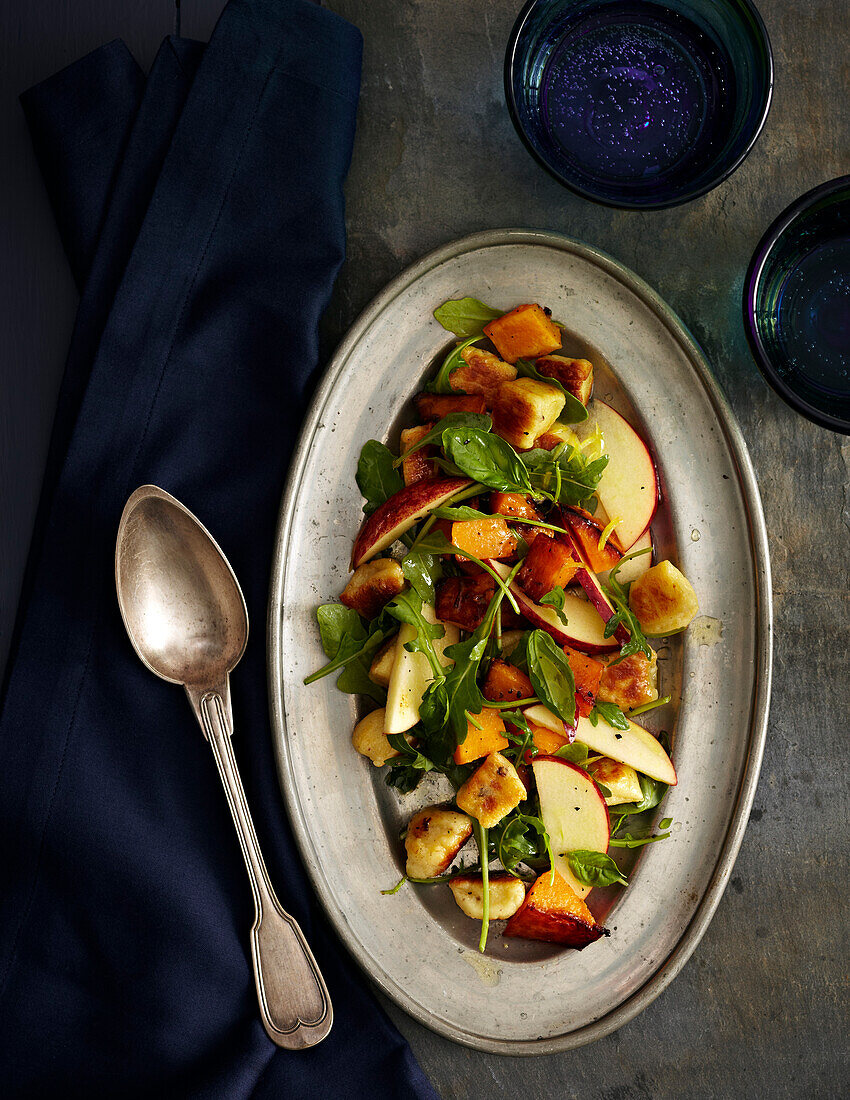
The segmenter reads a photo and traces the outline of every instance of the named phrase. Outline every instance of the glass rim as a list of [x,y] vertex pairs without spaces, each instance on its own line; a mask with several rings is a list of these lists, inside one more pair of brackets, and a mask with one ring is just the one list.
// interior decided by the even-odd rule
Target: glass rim
[[764,20],[752,0],[729,0],[744,10],[752,17],[757,35],[763,42],[767,73],[763,105],[757,122],[744,148],[734,161],[723,168],[721,172],[703,184],[676,196],[660,200],[646,201],[613,200],[565,176],[546,160],[529,139],[519,116],[513,86],[513,75],[516,67],[518,38],[532,13],[543,0],[527,0],[517,17],[508,39],[503,70],[505,97],[512,124],[526,148],[537,162],[560,184],[580,197],[609,208],[644,211],[667,209],[693,201],[705,195],[727,180],[741,165],[751,152],[763,130],[772,104],[775,66],[772,46]]
[[834,415],[811,403],[781,377],[763,343],[756,319],[756,297],[768,259],[784,233],[819,201],[845,189],[850,200],[850,173],[821,183],[798,197],[782,210],[764,232],[755,248],[744,279],[742,301],[745,334],[757,367],[765,380],[784,401],[796,411],[820,426],[850,436],[850,418]]

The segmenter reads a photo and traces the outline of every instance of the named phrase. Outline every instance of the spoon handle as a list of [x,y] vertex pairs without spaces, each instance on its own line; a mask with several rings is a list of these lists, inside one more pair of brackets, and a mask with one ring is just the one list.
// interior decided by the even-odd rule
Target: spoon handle
[[327,1036],[334,1020],[331,1002],[320,970],[296,920],[283,909],[273,890],[256,835],[231,743],[232,719],[228,685],[221,690],[187,692],[198,720],[211,745],[236,827],[254,895],[256,916],[251,932],[252,957],[262,1021],[269,1036],[276,1045],[290,1050],[314,1046]]

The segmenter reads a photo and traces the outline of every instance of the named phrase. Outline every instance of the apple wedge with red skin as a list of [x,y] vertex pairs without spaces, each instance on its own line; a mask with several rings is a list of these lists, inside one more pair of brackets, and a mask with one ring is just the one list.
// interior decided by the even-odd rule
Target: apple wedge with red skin
[[598,427],[603,435],[603,451],[609,457],[596,491],[600,501],[609,518],[617,520],[614,528],[620,548],[627,552],[650,524],[656,509],[659,497],[658,479],[653,459],[646,444],[628,422],[608,404],[594,399],[588,407],[589,417],[576,431],[582,441]]
[[[553,607],[535,604],[514,581],[510,586],[510,590],[517,602],[521,614],[533,625],[548,632],[560,646],[567,645],[586,653],[606,652],[618,648],[619,644],[615,637],[604,638],[604,621],[593,605],[570,592],[566,592],[563,613],[567,619],[567,626],[563,624]],[[512,567],[490,558],[488,565],[505,581]]]
[[457,493],[471,485],[473,481],[463,478],[438,478],[420,481],[404,487],[392,495],[365,520],[354,542],[350,568],[354,570],[388,547],[414,525]]
[[583,850],[607,853],[610,839],[610,822],[608,810],[603,794],[593,778],[582,768],[557,756],[536,756],[532,765],[540,803],[541,817],[550,841],[553,867],[582,900],[592,888],[580,882],[572,872],[567,855],[570,851]]
[[593,751],[627,765],[639,772],[670,786],[677,785],[677,775],[674,765],[662,745],[650,732],[627,718],[630,728],[622,730],[612,727],[601,717],[594,727],[588,718],[577,717],[576,739],[584,743]]

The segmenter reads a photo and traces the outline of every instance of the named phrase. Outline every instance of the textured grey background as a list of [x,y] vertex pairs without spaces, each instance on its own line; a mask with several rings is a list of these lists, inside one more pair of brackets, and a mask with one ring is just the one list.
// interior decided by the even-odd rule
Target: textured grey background
[[[644,214],[611,211],[570,196],[531,161],[511,127],[502,98],[503,47],[521,0],[334,0],[328,5],[360,26],[367,42],[357,145],[348,187],[348,258],[325,323],[325,353],[383,284],[427,250],[471,231],[506,225],[565,232],[605,249],[635,270],[665,297],[701,341],[740,421],[759,476],[771,542],[776,620],[775,683],[769,737],[753,815],[729,889],[705,938],[682,974],[647,1011],[612,1037],[576,1052],[523,1061],[485,1055],[452,1045],[388,1007],[445,1100],[475,1100],[500,1096],[641,1100],[648,1097],[837,1097],[848,1093],[848,850],[847,745],[850,560],[849,442],[797,417],[761,382],[744,344],[739,305],[744,267],[764,227],[794,196],[850,169],[850,83],[847,0],[760,0],[774,47],[777,73],[774,107],[758,146],[740,170],[716,191],[680,209]],[[16,102],[17,92],[110,38],[120,35],[145,65],[173,23],[172,0],[6,0],[0,7],[0,550],[0,666],[5,660],[56,395],[76,298]],[[222,5],[221,0],[183,0],[183,34],[207,38]]]

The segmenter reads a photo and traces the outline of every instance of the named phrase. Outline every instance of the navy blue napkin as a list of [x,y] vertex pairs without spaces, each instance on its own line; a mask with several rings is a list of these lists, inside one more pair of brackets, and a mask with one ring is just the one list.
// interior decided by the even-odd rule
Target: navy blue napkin
[[[106,46],[22,97],[72,269],[84,288],[68,362],[0,722],[0,1075],[5,1095],[254,1097],[434,1097],[406,1044],[384,1014],[321,917],[295,851],[276,782],[267,711],[263,628],[276,515],[287,462],[317,360],[317,324],[344,253],[342,185],[350,156],[359,83],[360,37],[351,26],[304,0],[230,0],[208,47],[169,38],[145,83],[123,45]],[[157,482],[183,500],[214,532],[242,581],[254,633],[234,678],[235,748],[273,880],[310,940],[328,982],[337,1017],[329,1039],[309,1052],[277,1052],[259,1022],[248,949],[253,902],[212,757],[180,690],[154,679],[136,659],[123,632],[113,586],[114,537],[124,500],[142,482]]]

